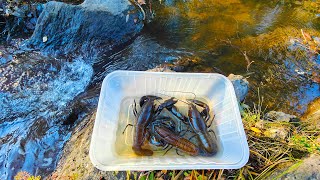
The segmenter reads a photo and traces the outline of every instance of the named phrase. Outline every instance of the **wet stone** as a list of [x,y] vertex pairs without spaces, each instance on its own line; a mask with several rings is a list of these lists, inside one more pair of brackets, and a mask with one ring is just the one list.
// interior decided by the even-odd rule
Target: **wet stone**
[[248,93],[249,89],[249,83],[243,76],[239,75],[230,74],[228,77],[229,79],[232,83],[235,89],[236,96],[238,101],[240,102],[244,100]]
[[[136,36],[143,29],[142,15],[140,11],[135,8],[132,4],[127,1],[86,1],[80,5],[74,5],[51,1],[45,4],[43,11],[40,16],[36,25],[33,35],[27,43],[27,47],[33,47],[49,53],[57,55],[80,54],[85,56],[92,57],[100,53],[107,53],[120,46],[123,45]],[[43,41],[43,37],[47,37],[47,41]]]

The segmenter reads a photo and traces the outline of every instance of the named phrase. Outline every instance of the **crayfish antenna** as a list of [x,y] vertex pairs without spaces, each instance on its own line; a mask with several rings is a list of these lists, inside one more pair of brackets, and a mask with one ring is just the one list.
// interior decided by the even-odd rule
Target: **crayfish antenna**
[[124,134],[128,126],[132,126],[131,127],[135,125],[129,124],[127,124],[122,133],[123,134]]

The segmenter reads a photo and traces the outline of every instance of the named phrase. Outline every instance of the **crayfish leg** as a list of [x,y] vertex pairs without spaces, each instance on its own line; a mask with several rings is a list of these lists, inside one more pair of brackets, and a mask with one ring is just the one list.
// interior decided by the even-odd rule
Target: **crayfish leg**
[[192,136],[187,140],[192,141],[190,140],[197,136],[198,135],[196,134]]
[[[209,119],[205,121],[206,123],[207,125],[207,129],[208,128],[210,128],[213,123],[215,116],[212,118],[211,119],[210,123],[209,121]],[[209,124],[207,124],[208,122],[209,122]]]
[[207,116],[209,114],[210,110],[209,106],[205,103],[199,100],[191,99],[187,99],[187,101],[191,102],[205,109],[201,112],[203,116],[204,115]]
[[176,154],[178,154],[180,156],[185,156],[183,154],[179,154],[179,151],[180,150],[176,149]]
[[187,119],[189,118],[185,117],[182,113],[180,113],[176,106],[173,105],[170,109],[168,109],[171,113],[171,114],[175,115],[173,116],[175,117],[181,121],[185,124],[188,124],[188,120]]
[[170,146],[167,147],[171,147],[167,149],[163,155],[167,154],[169,150],[170,151],[173,147],[171,144]]
[[136,103],[134,99],[134,102],[133,113],[135,117],[138,117],[138,113],[136,107]]
[[215,139],[217,139],[215,132],[211,129],[212,130],[207,131],[213,133]]

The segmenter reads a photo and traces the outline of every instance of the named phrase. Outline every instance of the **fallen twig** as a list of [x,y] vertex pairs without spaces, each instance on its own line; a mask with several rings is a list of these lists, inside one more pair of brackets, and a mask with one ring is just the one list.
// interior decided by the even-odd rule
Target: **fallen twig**
[[129,0],[130,2],[139,7],[143,15],[143,20],[145,20],[146,16],[146,14],[144,10],[139,3],[135,0]]
[[255,61],[250,61],[249,57],[247,55],[245,50],[244,52],[241,53],[244,55],[244,56],[247,62],[247,72],[249,72],[250,65]]
[[181,175],[183,172],[183,170],[179,170],[181,171],[175,176],[173,180],[178,180],[178,179]]
[[250,61],[250,60],[248,56],[246,51],[241,50],[241,48],[239,48],[239,47],[232,44],[230,40],[222,40],[222,42],[224,42],[231,46],[232,47],[240,52],[244,57],[247,63],[246,71],[249,72],[249,69],[251,65],[254,61]]
[[220,169],[219,172],[217,179],[222,179],[222,177],[224,169]]

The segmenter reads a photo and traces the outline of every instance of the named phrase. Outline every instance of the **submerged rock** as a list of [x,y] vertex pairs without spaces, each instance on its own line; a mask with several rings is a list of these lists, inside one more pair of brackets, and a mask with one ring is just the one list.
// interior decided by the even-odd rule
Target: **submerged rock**
[[92,1],[86,1],[80,5],[72,5],[59,2],[49,2],[45,5],[44,9],[39,18],[34,32],[27,45],[37,48],[45,52],[60,55],[69,55],[69,53],[78,53],[82,55],[91,57],[100,53],[106,53],[126,43],[138,34],[143,29],[142,13],[127,1],[122,0],[118,1],[108,0],[94,0]]
[[233,85],[235,90],[236,96],[239,102],[243,101],[247,95],[248,93],[249,87],[249,83],[243,76],[239,75],[230,74],[228,77],[230,81],[231,81]]

